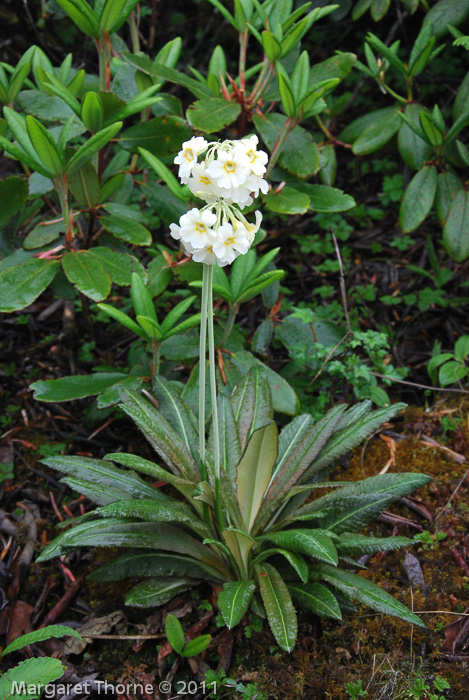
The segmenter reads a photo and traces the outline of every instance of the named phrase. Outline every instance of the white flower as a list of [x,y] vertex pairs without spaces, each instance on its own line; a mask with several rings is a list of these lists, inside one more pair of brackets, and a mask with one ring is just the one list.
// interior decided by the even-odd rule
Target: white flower
[[247,253],[250,246],[249,239],[249,235],[246,229],[241,224],[235,231],[230,223],[222,225],[218,230],[216,242],[212,246],[218,260],[222,265],[231,264],[238,255]]
[[245,149],[246,154],[250,162],[251,170],[255,175],[262,176],[266,171],[266,166],[268,159],[268,155],[263,151],[257,151],[258,137],[254,135],[246,139],[243,139],[241,142]]
[[253,194],[256,199],[259,195],[259,191],[266,195],[268,191],[268,182],[264,179],[254,174],[250,174],[244,183],[244,187],[248,189]]
[[250,246],[254,242],[255,235],[259,229],[262,221],[262,213],[256,209],[255,215],[256,219],[256,224],[251,224],[248,222],[245,223],[245,227],[248,233]]
[[181,238],[181,230],[179,225],[172,223],[170,225],[170,235],[176,240],[180,240]]
[[192,170],[191,177],[188,179],[187,184],[191,192],[208,203],[215,203],[219,198],[223,196],[220,190],[212,180],[206,168],[205,161],[200,162],[195,165]]
[[205,247],[213,242],[216,238],[216,233],[211,227],[217,222],[217,216],[208,210],[203,211],[193,208],[180,218],[180,237],[184,243],[189,243],[196,249]]
[[243,184],[250,173],[250,162],[243,148],[236,146],[228,151],[217,150],[217,160],[213,160],[208,166],[208,173],[218,187],[230,190]]
[[178,173],[182,183],[185,184],[190,175],[192,170],[197,163],[197,156],[206,150],[208,143],[203,137],[193,137],[188,141],[183,143],[182,149],[174,159],[174,163],[180,165]]
[[218,259],[216,255],[213,250],[213,245],[208,245],[202,248],[194,248],[189,244],[185,246],[186,248],[186,252],[192,255],[193,261],[211,265],[218,264]]

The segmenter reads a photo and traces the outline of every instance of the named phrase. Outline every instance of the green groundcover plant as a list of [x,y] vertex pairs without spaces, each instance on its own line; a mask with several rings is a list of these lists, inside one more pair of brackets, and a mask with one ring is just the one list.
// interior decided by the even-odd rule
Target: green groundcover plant
[[[294,603],[323,617],[341,619],[342,611],[353,608],[352,599],[417,625],[424,625],[406,606],[350,569],[361,568],[353,557],[412,544],[406,537],[375,538],[358,532],[390,503],[430,481],[425,474],[383,474],[354,483],[325,481],[336,459],[365,439],[403,407],[401,403],[372,412],[367,401],[350,408],[338,404],[315,424],[310,415],[298,415],[279,432],[273,418],[272,394],[262,366],[249,371],[232,393],[217,389],[213,318],[213,270],[248,254],[261,218],[256,211],[256,224],[249,224],[239,208],[248,196],[252,203],[262,186],[267,159],[254,138],[210,144],[198,136],[185,143],[177,157],[179,175],[206,204],[201,209],[193,208],[171,227],[171,233],[203,266],[201,315],[198,419],[170,381],[154,373],[150,393],[121,389],[121,407],[143,433],[166,466],[124,452],[107,455],[104,460],[81,457],[53,457],[44,461],[48,466],[69,474],[63,482],[96,503],[97,509],[78,518],[41,552],[40,562],[82,546],[126,547],[125,551],[90,575],[94,580],[111,581],[138,574],[143,579],[127,594],[126,604],[142,606],[161,605],[204,580],[219,589],[218,606],[228,628],[236,626],[250,608],[267,619],[276,641],[285,652],[293,650],[297,636],[297,618]],[[206,427],[206,349],[208,341],[211,418]],[[147,484],[137,471],[170,485],[171,494]],[[326,486],[330,492],[306,501]]]

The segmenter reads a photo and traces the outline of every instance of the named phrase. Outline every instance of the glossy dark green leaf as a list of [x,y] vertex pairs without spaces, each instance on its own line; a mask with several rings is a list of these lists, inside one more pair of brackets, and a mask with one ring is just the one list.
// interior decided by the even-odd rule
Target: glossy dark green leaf
[[93,133],[95,133],[102,129],[104,118],[104,112],[101,100],[97,93],[90,91],[84,96],[81,107],[81,118],[87,129]]
[[356,206],[356,202],[352,196],[345,194],[342,190],[324,185],[313,184],[300,182],[295,184],[295,187],[309,197],[310,201],[310,210],[317,212],[339,212],[348,210]]
[[173,115],[167,115],[163,117],[156,117],[146,122],[135,125],[125,130],[121,136],[119,143],[122,148],[137,152],[139,147],[144,148],[152,154],[160,157],[179,151],[182,143],[191,137],[192,131],[187,126],[181,118]]
[[259,539],[266,539],[276,545],[295,552],[306,555],[325,562],[337,565],[338,561],[337,551],[330,537],[320,530],[310,529],[293,529],[272,533],[268,533]]
[[439,38],[448,32],[447,25],[449,24],[457,28],[469,15],[469,5],[459,0],[441,0],[431,7],[424,17],[424,24],[431,23],[433,33]]
[[210,580],[218,581],[221,577],[220,573],[205,564],[186,555],[172,554],[168,552],[153,552],[147,549],[128,549],[87,576],[88,580],[99,581],[114,581],[133,576],[137,570],[140,576],[156,576],[160,578],[190,576],[203,580],[210,576]]
[[420,627],[425,627],[425,625],[419,617],[411,612],[407,607],[398,601],[375,584],[360,576],[331,566],[327,564],[319,564],[313,569],[312,574],[316,580],[320,579],[325,581],[349,597],[373,609],[383,613],[393,615]]
[[451,170],[447,169],[444,173],[438,173],[438,179],[437,190],[435,200],[435,204],[436,214],[440,224],[443,228],[447,219],[450,207],[457,193],[463,189],[463,185],[459,177]]
[[90,249],[89,253],[97,258],[107,274],[113,282],[121,286],[128,286],[131,282],[131,277],[134,272],[143,277],[144,273],[144,269],[140,262],[132,255],[115,251],[103,246]]
[[310,200],[309,196],[292,187],[286,186],[279,191],[273,190],[262,198],[266,207],[271,211],[282,214],[304,214],[309,210],[310,204]]
[[1,204],[0,215],[0,228],[17,213],[26,202],[28,197],[28,181],[18,176],[10,176],[0,182],[0,200]]
[[68,162],[66,168],[67,174],[71,173],[82,165],[87,161],[91,159],[92,155],[97,152],[102,148],[115,136],[122,126],[122,122],[117,122],[109,126],[96,133],[83,144],[72,156]]
[[111,280],[105,271],[99,260],[88,251],[79,251],[72,253],[67,253],[62,260],[63,269],[70,282],[81,292],[92,299],[94,301],[99,302],[106,298],[109,294],[111,289]]
[[128,375],[117,373],[95,373],[91,375],[76,375],[53,380],[36,381],[29,386],[34,392],[34,399],[42,401],[59,402],[78,399],[97,395]]
[[192,579],[188,578],[177,578],[165,579],[156,578],[146,580],[140,583],[131,590],[126,596],[125,603],[127,605],[139,607],[153,607],[165,604],[174,597],[180,593],[193,587],[196,582]]
[[17,311],[31,304],[47,287],[52,281],[61,266],[54,260],[32,258],[0,272],[0,311],[6,313]]
[[453,117],[455,121],[465,113],[469,112],[469,71],[463,80],[460,85],[453,105]]
[[437,170],[435,166],[425,166],[415,174],[405,191],[401,204],[399,216],[399,223],[403,232],[406,233],[413,231],[423,222],[431,210],[435,197],[437,185]]
[[322,617],[337,619],[342,619],[341,611],[337,600],[328,588],[319,583],[295,584],[288,583],[288,588],[294,600],[297,601],[302,608],[309,610]]
[[367,126],[360,134],[353,144],[353,153],[356,155],[367,155],[374,152],[386,144],[395,134],[398,130],[401,122],[396,109],[393,106],[374,113],[375,117],[370,126]]
[[288,652],[292,651],[296,642],[298,628],[296,615],[287,586],[276,569],[268,563],[255,567],[259,586],[270,627],[277,642],[282,649]]
[[100,218],[100,222],[104,229],[111,233],[117,238],[125,241],[133,245],[148,246],[152,243],[152,237],[150,231],[144,226],[133,219],[119,215],[109,215],[104,217]]
[[256,586],[253,580],[240,581],[225,583],[223,589],[220,593],[218,599],[218,606],[228,629],[231,629],[239,623],[247,611],[254,591]]
[[449,209],[447,219],[443,231],[443,242],[446,249],[450,256],[458,262],[461,262],[469,256],[469,192],[462,190],[456,193]]
[[[280,165],[291,173],[301,178],[307,178],[316,172],[319,166],[319,151],[310,133],[301,127],[297,126],[289,135],[282,150],[279,161]],[[262,118],[258,116],[254,116],[253,120],[267,147],[271,151],[287,118],[280,114],[270,114]]]
[[29,114],[26,118],[26,124],[31,142],[34,148],[38,158],[43,165],[46,171],[52,175],[57,175],[61,173],[63,166],[61,158],[56,145],[51,135],[41,123]]
[[78,27],[82,31],[89,36],[96,38],[99,38],[99,31],[97,18],[89,4],[84,0],[56,0],[60,6],[69,16]]
[[202,99],[197,101],[190,106],[187,111],[186,116],[190,124],[197,130],[207,133],[212,133],[220,131],[234,122],[241,112],[241,105],[231,102],[223,98],[217,98],[213,97],[209,99]]
[[[145,57],[125,52],[121,53],[125,60],[139,70],[153,77],[175,83],[187,88],[198,98],[212,98],[213,94],[210,89],[198,81],[160,62],[152,62]],[[145,146],[145,144],[140,145]]]
[[[399,128],[398,137],[398,145],[400,153],[406,163],[414,170],[420,169],[426,161],[430,159],[433,150],[431,146],[427,143],[405,122],[403,122]],[[416,127],[420,127],[419,114],[424,108],[420,105],[416,103],[406,105],[405,114],[414,123]]]
[[156,297],[166,289],[173,276],[172,270],[168,265],[166,260],[162,254],[160,254],[151,261],[147,268],[148,280],[148,290],[152,298]]
[[182,524],[202,537],[210,537],[211,532],[205,523],[199,520],[192,510],[186,504],[168,499],[160,502],[159,500],[144,498],[131,498],[126,500],[120,500],[98,508],[97,512],[101,516],[106,518],[110,517],[135,518],[149,522],[164,523],[177,523]]
[[87,209],[92,209],[100,202],[100,185],[97,173],[91,161],[88,161],[68,175],[68,182],[69,188],[80,206]]

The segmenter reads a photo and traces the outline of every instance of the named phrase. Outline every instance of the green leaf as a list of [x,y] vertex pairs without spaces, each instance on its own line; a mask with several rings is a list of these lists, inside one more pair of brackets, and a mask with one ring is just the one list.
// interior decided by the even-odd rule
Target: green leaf
[[89,36],[95,38],[99,38],[99,31],[97,18],[89,4],[84,0],[56,0],[60,6],[70,17],[79,28],[82,31]]
[[103,246],[99,246],[90,249],[89,253],[97,258],[107,274],[113,282],[121,286],[129,286],[131,282],[131,277],[133,273],[143,276],[144,272],[143,267],[135,257],[129,254],[117,252]]
[[58,238],[65,230],[63,219],[58,221],[56,220],[41,222],[34,227],[23,241],[23,246],[25,250],[31,250],[45,246]]
[[340,212],[348,210],[356,206],[356,202],[352,196],[345,194],[342,190],[324,185],[320,185],[300,182],[295,184],[295,188],[308,195],[310,202],[310,210],[317,212]]
[[432,116],[424,110],[419,113],[419,118],[420,124],[425,135],[432,146],[440,146],[443,142],[443,132],[439,129],[434,120]]
[[[25,700],[26,697],[30,700],[37,700],[42,696],[45,686],[50,683],[58,679],[63,675],[65,668],[58,659],[52,658],[45,657],[41,658],[32,658],[21,662],[16,666],[6,671],[0,678],[0,697],[6,700]],[[18,692],[14,691],[14,687],[22,689]],[[28,688],[33,691],[28,693]]]
[[374,21],[380,21],[386,14],[389,8],[391,0],[372,0],[370,12],[371,16]]
[[277,456],[277,429],[275,423],[271,422],[266,426],[253,432],[242,458],[237,467],[237,496],[241,514],[246,528],[246,533],[250,532],[260,508],[267,488],[271,478],[273,466]]
[[424,18],[423,25],[431,24],[433,33],[439,38],[448,32],[447,25],[449,24],[457,28],[469,15],[469,5],[459,0],[440,0],[427,12]]
[[147,150],[139,147],[138,150],[141,155],[159,177],[166,183],[173,194],[179,199],[184,202],[187,202],[190,196],[188,189],[183,187],[165,164],[155,156]]
[[443,231],[443,243],[447,251],[452,258],[458,262],[461,262],[467,258],[469,254],[469,193],[463,190],[457,192],[450,206],[446,222]]
[[293,119],[296,115],[296,106],[290,81],[287,74],[280,71],[278,73],[278,80],[279,90],[282,106],[287,116]]
[[259,586],[270,627],[277,642],[282,649],[288,652],[292,651],[296,642],[297,634],[297,620],[296,615],[287,586],[275,568],[266,562],[265,564],[256,567],[256,572]]
[[155,479],[170,483],[177,488],[180,486],[190,486],[193,491],[195,484],[185,479],[178,477],[155,463],[137,456],[126,453],[112,453],[105,455],[105,460],[110,460],[136,471],[138,471],[148,475]]
[[83,99],[81,107],[81,118],[87,129],[93,133],[99,132],[102,128],[104,119],[104,112],[102,103],[100,97],[97,93],[91,91],[86,93]]
[[109,295],[111,288],[111,281],[98,259],[89,252],[85,250],[66,254],[62,259],[62,263],[65,274],[71,283],[81,292],[96,302],[100,302]]
[[0,182],[0,200],[2,204],[0,211],[0,227],[4,226],[22,207],[26,203],[28,196],[28,182],[19,176],[10,176]]
[[409,72],[407,68],[394,51],[373,34],[370,31],[367,35],[366,40],[373,48],[384,56],[394,68],[404,76],[407,76]]
[[188,641],[184,648],[182,652],[182,656],[186,658],[192,657],[197,655],[203,652],[209,645],[212,639],[210,633],[205,635],[201,635],[195,638]]
[[324,580],[349,597],[379,612],[395,616],[420,627],[425,627],[424,623],[404,605],[395,599],[375,584],[358,575],[336,568],[326,564],[320,564],[314,567],[312,574],[316,580],[319,579]]
[[[234,480],[236,476],[236,468],[241,458],[241,446],[231,402],[225,395],[219,393],[218,398],[219,435],[220,443],[220,456],[222,469]],[[213,431],[213,424],[212,422],[209,438],[209,447],[213,453],[213,442],[214,438]]]
[[38,157],[47,172],[54,176],[58,175],[62,172],[63,166],[62,161],[56,146],[55,142],[50,134],[44,126],[32,116],[28,115],[26,118],[26,124],[31,141]]
[[438,179],[437,190],[435,200],[435,208],[437,217],[439,222],[442,227],[445,225],[451,205],[457,193],[463,189],[462,181],[452,170],[448,169],[443,173],[438,173]]
[[464,361],[469,354],[469,335],[463,335],[456,341],[454,349],[454,353],[456,358],[462,361]]
[[271,31],[263,31],[261,35],[263,49],[267,57],[271,63],[275,63],[281,56],[282,52],[282,48],[281,44]]
[[[280,165],[289,172],[301,178],[307,178],[316,172],[319,166],[319,151],[310,133],[298,125],[289,135],[282,149],[279,161]],[[253,117],[254,124],[271,152],[287,118],[279,114],[267,114],[264,119],[257,115]]]
[[247,611],[254,591],[256,587],[254,580],[230,582],[224,584],[223,589],[219,594],[218,599],[218,607],[228,628],[231,629],[239,623]]
[[147,549],[128,549],[87,576],[88,580],[99,581],[115,581],[134,576],[137,570],[140,576],[156,576],[160,578],[190,576],[201,579],[206,579],[208,575],[211,580],[218,581],[222,578],[220,573],[201,562],[184,555],[172,554],[165,552],[152,552]]
[[116,122],[93,135],[76,151],[68,162],[66,167],[66,171],[68,175],[85,163],[87,161],[91,159],[92,155],[100,150],[115,136],[122,126],[122,122]]
[[249,439],[254,432],[272,421],[273,415],[271,392],[265,380],[264,368],[257,366],[244,373],[243,378],[232,394],[231,401],[240,441],[241,451],[243,453]]
[[22,263],[13,266],[0,272],[0,311],[6,313],[16,311],[30,305],[48,286],[52,281],[59,269],[59,263],[54,260],[32,258]]
[[438,376],[440,385],[444,387],[448,385],[459,381],[467,377],[468,373],[467,367],[460,362],[454,361],[448,361],[440,368]]
[[210,89],[196,80],[160,62],[151,62],[147,57],[135,55],[127,52],[122,52],[122,57],[129,63],[141,71],[153,77],[175,83],[187,88],[198,98],[212,98],[213,94]]
[[147,246],[152,243],[152,236],[150,232],[146,227],[134,220],[124,216],[111,214],[100,218],[100,222],[104,229],[111,233],[117,238],[125,241],[134,245]]
[[288,583],[288,588],[292,596],[299,604],[303,608],[311,611],[321,617],[325,617],[335,619],[342,619],[341,610],[336,598],[329,589],[319,583],[309,583],[301,585]]
[[200,480],[200,473],[197,464],[189,452],[185,444],[167,420],[147,401],[133,392],[129,392],[121,407],[134,421],[160,456],[165,460],[173,473],[197,482]]
[[148,290],[152,298],[156,297],[166,289],[172,278],[173,274],[171,269],[168,265],[166,260],[162,254],[160,254],[150,262],[147,269],[148,279]]
[[125,604],[138,607],[153,607],[163,605],[180,593],[193,587],[196,582],[194,579],[186,578],[174,578],[165,580],[156,578],[146,580],[140,583],[131,590],[127,595],[125,599]]
[[469,72],[468,72],[461,83],[458,90],[453,106],[453,116],[454,122],[465,113],[469,112]]
[[169,614],[166,618],[164,627],[166,636],[168,641],[176,653],[180,654],[185,644],[185,635],[181,623],[173,614]]
[[34,390],[34,399],[47,402],[59,402],[78,399],[97,395],[128,375],[121,373],[95,373],[91,375],[76,375],[53,380],[40,380],[31,384],[30,388]]
[[337,548],[340,555],[344,554],[352,557],[359,556],[366,554],[372,554],[382,551],[389,551],[403,547],[407,547],[413,544],[413,540],[405,537],[389,536],[391,537],[375,537],[353,533],[342,533],[337,544]]
[[112,306],[105,304],[98,304],[100,309],[133,332],[147,342],[148,342],[149,338],[145,331],[126,314],[117,309]]
[[308,529],[293,529],[289,530],[266,534],[258,538],[261,540],[268,540],[276,545],[300,554],[306,555],[318,560],[337,565],[338,561],[337,551],[330,537],[320,530]]
[[405,192],[402,200],[399,215],[399,223],[401,228],[404,233],[408,233],[416,229],[425,219],[431,210],[435,197],[437,185],[437,168],[433,165],[429,166],[425,166],[414,175]]
[[137,152],[139,148],[145,149],[154,155],[161,157],[177,152],[181,147],[182,143],[190,138],[192,132],[180,117],[172,115],[168,115],[160,117],[156,117],[146,122],[135,125],[124,131],[119,140],[119,144],[123,149]]
[[202,537],[209,537],[211,533],[207,525],[200,521],[191,509],[186,504],[178,502],[170,502],[166,499],[162,502],[143,498],[137,499],[131,498],[131,499],[114,502],[98,508],[96,512],[100,515],[104,517],[138,518],[149,522],[162,523],[168,522],[184,524],[187,528],[192,530]]
[[53,637],[56,638],[61,638],[69,635],[81,639],[81,635],[75,630],[67,626],[61,625],[49,625],[38,630],[21,636],[17,638],[6,647],[4,649],[2,653],[2,657],[12,652],[23,648],[26,646],[44,641]]
[[327,511],[326,515],[322,516],[318,523],[319,527],[332,531],[338,534],[354,532],[360,530],[387,507],[390,503],[424,485],[430,481],[430,477],[424,474],[412,473],[388,474],[375,476],[338,489],[326,495],[316,499],[311,503],[297,510],[292,517],[306,515],[321,511]]
[[363,130],[353,144],[353,153],[356,155],[367,155],[372,153],[384,146],[394,135],[398,130],[400,126],[400,119],[397,111],[393,106],[374,113],[375,118],[369,126]]
[[85,163],[68,176],[68,182],[69,188],[80,206],[87,209],[92,209],[100,202],[100,189],[99,178],[93,165],[90,161]]
[[295,214],[304,214],[309,210],[310,204],[310,198],[305,194],[292,187],[286,186],[278,192],[273,190],[262,198],[268,210],[278,213],[292,215]]
[[[398,145],[400,153],[405,162],[414,170],[419,170],[431,156],[433,148],[425,141],[409,126],[407,122],[403,122],[399,128],[398,137]],[[405,115],[419,128],[420,123],[419,118],[419,113],[425,109],[417,103],[406,104]]]
[[241,112],[241,105],[231,102],[223,98],[213,97],[209,99],[204,98],[193,103],[188,109],[186,115],[188,121],[194,128],[205,133],[212,133],[220,131],[234,122]]
[[196,460],[198,459],[198,433],[195,419],[189,407],[181,398],[177,393],[170,382],[160,375],[154,375],[152,382],[152,386],[153,394],[158,403],[159,409],[172,426],[178,433],[186,445],[189,451]]

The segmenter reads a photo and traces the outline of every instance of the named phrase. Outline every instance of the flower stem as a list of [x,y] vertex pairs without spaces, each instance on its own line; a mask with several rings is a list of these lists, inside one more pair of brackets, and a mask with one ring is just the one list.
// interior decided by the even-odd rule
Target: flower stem
[[213,317],[213,266],[207,266],[208,270],[208,311],[207,315],[208,321],[209,368],[210,372],[210,381],[212,412],[212,419],[214,450],[215,482],[216,509],[219,526],[223,530],[223,517],[221,508],[220,485],[220,446],[216,380],[216,366],[214,336]]
[[208,300],[209,266],[203,263],[203,277],[201,307],[200,339],[199,354],[199,447],[201,466],[201,472],[202,480],[205,481],[207,476],[206,472],[205,457],[205,407],[206,399],[205,395],[206,381],[206,342],[207,322]]
[[267,179],[270,173],[276,164],[279,157],[281,153],[283,147],[291,131],[295,128],[296,124],[289,116],[285,122],[279,134],[272,150],[270,159],[268,167],[266,172],[264,176]]

